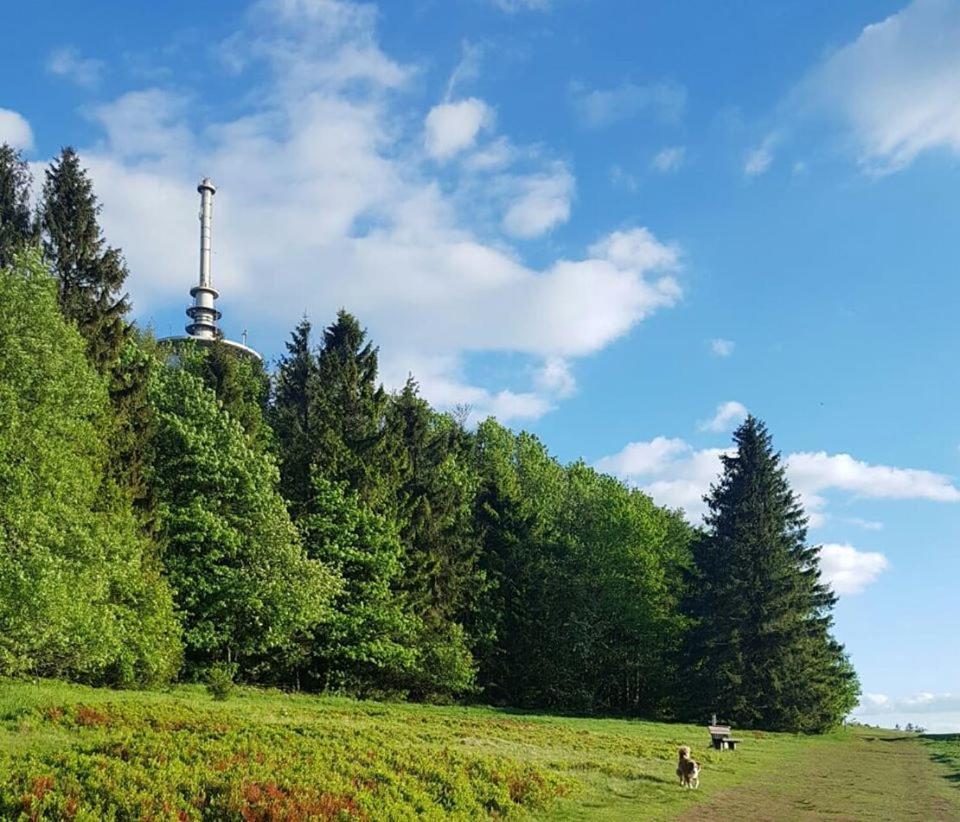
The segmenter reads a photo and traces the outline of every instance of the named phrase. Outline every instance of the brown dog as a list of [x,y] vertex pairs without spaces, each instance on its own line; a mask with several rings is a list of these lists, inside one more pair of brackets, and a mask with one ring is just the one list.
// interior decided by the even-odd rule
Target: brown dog
[[697,789],[699,785],[699,780],[700,764],[691,757],[691,749],[687,746],[681,746],[679,749],[679,760],[676,772],[683,787]]

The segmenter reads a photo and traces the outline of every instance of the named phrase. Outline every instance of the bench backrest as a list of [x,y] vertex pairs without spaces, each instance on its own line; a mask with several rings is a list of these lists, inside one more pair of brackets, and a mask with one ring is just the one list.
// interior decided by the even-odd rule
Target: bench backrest
[[732,732],[730,726],[712,725],[707,727],[712,737],[713,736],[729,736]]

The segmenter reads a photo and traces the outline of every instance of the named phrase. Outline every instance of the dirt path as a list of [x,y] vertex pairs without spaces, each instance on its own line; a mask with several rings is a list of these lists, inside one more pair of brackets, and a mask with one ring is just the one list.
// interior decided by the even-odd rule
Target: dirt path
[[685,820],[745,819],[754,820],[808,820],[828,818],[834,820],[960,820],[960,791],[945,768],[932,760],[929,748],[916,737],[874,734],[866,731],[847,740],[812,746],[778,772],[765,774],[751,783],[722,792],[704,804],[691,809],[679,818]]

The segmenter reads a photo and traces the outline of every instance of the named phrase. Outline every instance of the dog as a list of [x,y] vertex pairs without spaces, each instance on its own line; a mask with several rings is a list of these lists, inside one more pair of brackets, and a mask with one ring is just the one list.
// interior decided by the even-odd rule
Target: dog
[[699,775],[701,767],[699,763],[691,757],[691,749],[687,746],[681,746],[679,749],[679,757],[678,766],[676,772],[680,780],[681,787],[696,789],[699,787]]

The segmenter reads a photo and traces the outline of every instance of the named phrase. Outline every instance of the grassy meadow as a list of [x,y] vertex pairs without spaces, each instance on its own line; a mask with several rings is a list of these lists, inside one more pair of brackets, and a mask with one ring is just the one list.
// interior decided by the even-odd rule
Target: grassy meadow
[[[820,737],[745,732],[740,750],[722,753],[706,750],[704,728],[624,720],[567,718],[478,708],[422,706],[240,689],[227,702],[216,702],[200,687],[178,687],[166,692],[109,691],[45,681],[37,683],[0,682],[0,819],[140,820],[461,819],[509,817],[543,819],[711,819],[746,814],[755,819],[833,818],[846,819],[960,819],[960,736],[924,740],[868,729],[849,729]],[[674,775],[676,748],[689,743],[704,766],[700,791],[680,790]]]

